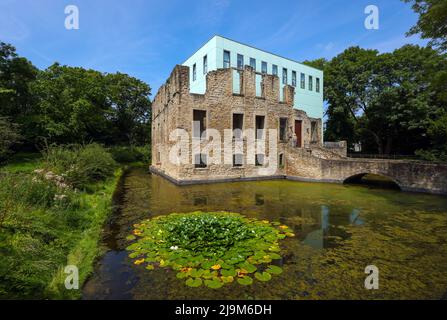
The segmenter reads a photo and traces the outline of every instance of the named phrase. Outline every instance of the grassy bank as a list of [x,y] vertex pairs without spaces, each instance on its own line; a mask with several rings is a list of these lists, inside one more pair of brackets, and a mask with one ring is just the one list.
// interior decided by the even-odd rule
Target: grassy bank
[[76,265],[79,270],[79,288],[93,270],[94,259],[101,253],[99,241],[104,223],[112,210],[112,199],[114,190],[122,171],[105,151],[98,146],[67,150],[59,148],[41,156],[37,155],[19,155],[8,164],[0,169],[0,299],[18,299],[75,299],[80,297],[80,290],[66,290],[64,284],[66,276],[63,269],[68,265]]

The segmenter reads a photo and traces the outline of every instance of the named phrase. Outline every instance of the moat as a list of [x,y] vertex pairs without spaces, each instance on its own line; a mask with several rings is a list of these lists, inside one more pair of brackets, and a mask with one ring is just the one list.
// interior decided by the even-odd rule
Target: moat
[[[131,169],[123,181],[121,205],[113,216],[104,236],[104,241],[107,251],[97,264],[95,272],[83,288],[83,298],[88,299],[447,299],[447,197],[403,192],[396,190],[373,188],[367,186],[309,183],[282,180],[226,183],[206,185],[177,186],[158,176],[149,174],[144,168]],[[266,283],[256,282],[250,286],[244,287],[234,284],[215,290],[204,287],[192,288],[185,286],[184,282],[176,278],[176,272],[168,269],[147,270],[134,265],[125,249],[129,243],[126,238],[131,232],[134,224],[151,217],[176,212],[200,211],[232,211],[251,217],[281,222],[293,228],[296,237],[281,241],[283,259],[278,262],[285,272]],[[380,273],[380,289],[367,291],[364,286],[365,268],[368,264],[378,266]]]

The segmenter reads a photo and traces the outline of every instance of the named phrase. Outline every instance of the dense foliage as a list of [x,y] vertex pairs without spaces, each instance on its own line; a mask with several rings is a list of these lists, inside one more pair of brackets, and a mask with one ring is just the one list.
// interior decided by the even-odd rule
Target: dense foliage
[[412,4],[412,9],[419,15],[419,19],[416,25],[410,29],[409,35],[417,34],[421,34],[422,38],[426,39],[430,39],[430,45],[437,47],[441,50],[446,51],[447,49],[447,1],[443,0],[402,0],[405,2]]
[[432,49],[411,45],[406,45],[390,53],[381,54],[377,51],[353,47],[349,48],[329,61],[319,59],[306,64],[322,68],[325,73],[325,88],[324,97],[328,104],[326,113],[327,119],[325,134],[325,140],[347,140],[350,146],[360,141],[364,153],[395,154],[413,155],[417,150],[423,150],[427,153],[447,153],[445,136],[446,136],[444,121],[447,110],[447,100],[445,95],[447,62],[446,56]]
[[[50,150],[46,154],[52,154],[52,162],[34,161],[32,170],[27,166],[31,163],[28,159],[25,163],[15,163],[13,167],[8,166],[0,168],[0,299],[24,298],[78,298],[80,293],[75,290],[66,290],[64,286],[65,275],[63,271],[67,264],[78,265],[81,285],[91,271],[95,257],[100,253],[98,242],[104,221],[110,212],[112,194],[115,184],[114,172],[107,168],[107,175],[103,170],[99,176],[96,170],[90,171],[91,183],[89,193],[76,190],[67,175],[57,173],[60,164],[67,161],[67,151]],[[102,152],[99,146],[86,146],[77,150],[77,154],[96,152]]]
[[6,160],[8,156],[12,153],[12,147],[16,145],[20,142],[22,138],[19,132],[19,128],[18,128],[17,124],[12,123],[5,118],[0,117],[0,163],[5,160]]
[[113,175],[117,165],[112,156],[105,148],[95,143],[84,146],[77,145],[59,146],[53,146],[47,149],[43,152],[44,158],[44,165],[46,170],[63,176],[67,183],[76,188],[84,188],[92,183],[103,180]]
[[151,88],[142,81],[122,73],[109,74],[77,67],[60,66],[57,62],[45,70],[38,70],[26,59],[18,56],[13,46],[0,42],[0,117],[8,117],[11,122],[20,125],[20,133],[23,137],[24,147],[32,148],[47,143],[82,143],[97,142],[105,144],[128,144],[143,145],[150,142],[150,100]]
[[174,213],[164,216],[159,216],[136,225],[133,234],[127,238],[131,241],[138,239],[126,249],[131,250],[130,257],[136,259],[134,263],[138,265],[145,264],[147,269],[151,270],[159,267],[169,267],[177,271],[177,278],[186,280],[186,285],[193,287],[204,285],[211,288],[218,288],[237,279],[238,284],[249,285],[253,282],[253,276],[260,281],[269,281],[272,275],[281,273],[282,269],[271,261],[281,259],[280,253],[279,240],[295,236],[288,227],[276,222],[262,221],[245,217],[236,213],[220,212],[195,212],[183,214]]

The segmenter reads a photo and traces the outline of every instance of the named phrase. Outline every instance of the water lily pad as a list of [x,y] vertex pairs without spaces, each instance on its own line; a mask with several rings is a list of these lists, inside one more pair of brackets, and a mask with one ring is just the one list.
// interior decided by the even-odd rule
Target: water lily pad
[[[282,272],[275,268],[265,266],[273,260],[281,259],[279,241],[293,231],[289,227],[276,223],[272,224],[268,221],[260,221],[254,218],[248,218],[235,213],[221,212],[193,212],[179,214],[175,213],[146,220],[136,225],[132,235],[128,236],[128,241],[137,241],[126,247],[136,266],[144,263],[147,269],[153,269],[154,265],[175,270],[177,278],[184,279],[188,286],[199,286],[204,284],[208,287],[216,289],[235,280],[242,285],[250,285],[254,279],[248,275],[255,273],[255,277],[262,281],[269,281],[272,274],[278,274]],[[255,272],[260,270],[265,272]]]
[[187,286],[192,287],[197,287],[201,286],[203,282],[202,279],[198,278],[190,278],[188,279],[187,279],[185,283],[186,283]]
[[281,267],[273,265],[269,265],[267,269],[266,268],[266,272],[271,273],[269,274],[277,275],[282,273],[283,271]]
[[274,260],[278,260],[282,258],[279,254],[272,252],[273,253],[269,253],[270,258]]
[[263,273],[257,272],[255,274],[256,279],[257,279],[264,282],[271,280],[271,274],[267,272],[261,272]]
[[179,279],[183,279],[189,276],[188,275],[186,272],[180,272],[176,274],[176,277]]
[[213,280],[205,280],[204,282],[206,286],[213,289],[217,289],[222,287],[224,283],[216,278],[211,279]]
[[223,283],[230,283],[234,281],[234,277],[232,276],[222,276],[221,279]]
[[247,262],[244,263],[240,264],[239,263],[240,268],[246,270],[248,274],[249,273],[254,273],[257,269],[258,268],[254,265]]
[[253,283],[253,279],[252,278],[248,276],[243,276],[245,277],[238,278],[237,281],[239,284],[244,285],[251,285]]
[[233,277],[237,275],[237,273],[235,269],[228,269],[226,270],[225,269],[221,270],[222,277],[223,276],[227,276],[225,277],[231,276]]

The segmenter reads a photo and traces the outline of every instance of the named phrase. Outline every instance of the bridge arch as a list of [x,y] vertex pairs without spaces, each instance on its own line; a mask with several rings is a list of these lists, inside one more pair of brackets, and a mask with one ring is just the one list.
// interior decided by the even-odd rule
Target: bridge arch
[[359,173],[355,173],[350,175],[343,180],[343,184],[360,184],[373,186],[392,189],[396,189],[403,190],[402,183],[397,179],[386,174],[379,172],[363,172]]

